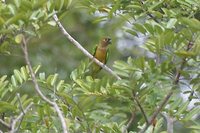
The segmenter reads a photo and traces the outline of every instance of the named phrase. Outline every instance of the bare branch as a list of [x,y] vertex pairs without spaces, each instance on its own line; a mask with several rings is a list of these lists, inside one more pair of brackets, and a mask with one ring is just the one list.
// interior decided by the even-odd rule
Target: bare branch
[[119,80],[121,79],[115,72],[108,67],[93,56],[85,49],[83,48],[81,44],[74,39],[65,29],[59,20],[56,14],[54,14],[53,17],[57,24],[60,29],[67,39],[79,49],[88,57],[93,61],[100,66],[109,73],[115,77]]
[[45,101],[53,107],[56,111],[61,122],[62,127],[63,131],[63,133],[68,133],[65,119],[64,118],[62,111],[60,110],[56,102],[53,102],[48,99],[45,95],[43,95],[37,82],[36,77],[31,65],[29,58],[27,47],[27,39],[26,41],[24,37],[23,40],[22,38],[23,44],[21,46],[23,50],[26,63],[28,66],[28,68],[30,72],[32,81],[34,85],[34,87],[39,96]]
[[18,121],[20,121],[21,118],[22,120],[22,118],[25,114],[25,112],[26,114],[29,109],[33,104],[34,103],[30,103],[24,110],[25,111],[22,111],[18,117],[11,122],[11,127],[10,125],[11,129],[10,133],[15,133],[16,131],[15,127]]

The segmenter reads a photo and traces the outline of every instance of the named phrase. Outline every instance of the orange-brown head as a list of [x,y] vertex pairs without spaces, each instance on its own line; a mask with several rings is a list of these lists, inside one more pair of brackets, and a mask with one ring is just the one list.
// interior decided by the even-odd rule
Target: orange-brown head
[[111,45],[111,39],[107,37],[104,38],[100,40],[102,41],[100,43],[102,47],[107,47],[110,43]]

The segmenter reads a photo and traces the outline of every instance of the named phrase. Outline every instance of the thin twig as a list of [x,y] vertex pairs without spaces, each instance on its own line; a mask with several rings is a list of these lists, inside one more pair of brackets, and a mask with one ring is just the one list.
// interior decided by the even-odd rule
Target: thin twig
[[171,92],[167,94],[167,95],[160,105],[153,114],[149,121],[145,126],[139,133],[144,133],[153,122],[154,120],[157,116],[168,101],[172,95],[173,94],[172,90]]
[[115,77],[119,80],[121,79],[113,70],[108,67],[103,63],[101,62],[93,56],[85,49],[83,48],[81,44],[74,39],[65,29],[59,20],[56,14],[54,14],[53,17],[58,26],[67,39],[79,49],[88,57],[93,61],[100,66],[109,73]]
[[132,124],[135,118],[135,112],[137,111],[133,110],[131,114],[131,115],[130,119],[129,119],[127,124],[124,130],[123,129],[123,133],[127,133],[126,132],[128,129]]
[[152,15],[149,11],[145,9],[144,5],[144,1],[142,0],[139,2],[143,5],[141,5],[144,12],[148,12],[146,14],[152,19],[156,22],[159,23],[159,22],[156,18],[156,17]]
[[146,122],[147,123],[149,123],[148,118],[144,110],[137,97],[135,93],[134,94],[134,90],[132,93],[132,97],[134,101],[136,101],[137,104],[142,114],[143,115]]
[[21,94],[17,93],[17,97],[19,102],[19,105],[23,113],[24,113],[24,111],[20,97],[20,95]]
[[[144,133],[153,122],[154,120],[157,116],[168,101],[173,94],[173,90],[171,90],[166,96],[163,101],[162,101],[160,105],[155,111],[151,117],[151,118],[148,123],[149,124],[144,125],[146,126],[138,133]],[[180,67],[179,70],[176,71],[176,75],[174,81],[174,83],[172,84],[176,85],[178,84],[180,79],[181,73],[180,71],[183,70],[183,69],[185,65],[187,60],[186,61],[186,57],[182,59],[182,62]],[[194,43],[190,41],[187,46],[186,51],[188,51],[192,48],[193,44]]]
[[29,109],[33,104],[32,101],[24,110],[24,112],[21,112],[19,116],[11,122],[11,127],[10,125],[11,129],[10,133],[15,133],[16,131],[15,127],[18,121],[20,121],[20,119],[22,119],[22,118],[25,114],[25,112],[26,114]]
[[11,129],[10,125],[1,119],[0,118],[0,123],[5,127],[10,130]]
[[25,114],[22,103],[20,98],[20,94],[18,93],[17,92],[17,96],[19,103],[19,105],[22,111],[23,114],[24,112],[24,114],[20,120],[20,121],[17,128],[16,129],[17,132],[20,127],[23,119],[23,118]]
[[50,105],[55,109],[61,122],[62,127],[63,131],[63,133],[68,133],[67,129],[67,125],[62,112],[59,108],[56,102],[53,102],[48,99],[45,95],[43,95],[37,82],[36,77],[31,65],[29,58],[27,47],[27,40],[25,40],[24,36],[22,40],[23,42],[24,43],[20,46],[22,46],[22,50],[23,50],[26,63],[28,66],[28,68],[30,72],[32,81],[34,85],[34,87],[39,96]]

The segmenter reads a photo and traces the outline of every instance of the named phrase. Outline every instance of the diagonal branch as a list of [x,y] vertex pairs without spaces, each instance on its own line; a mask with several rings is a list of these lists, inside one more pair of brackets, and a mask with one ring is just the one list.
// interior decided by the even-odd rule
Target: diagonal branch
[[0,123],[5,127],[10,130],[11,129],[10,125],[1,119],[0,118]]
[[[153,122],[154,120],[160,112],[164,107],[167,102],[168,102],[170,98],[173,94],[173,90],[171,90],[166,96],[163,101],[162,101],[160,105],[155,111],[151,117],[149,121],[145,126],[139,133],[144,133]],[[179,70],[176,70],[176,75],[174,81],[174,83],[172,84],[176,85],[178,84],[180,79],[181,73],[180,71],[183,70],[183,69],[185,65],[187,60],[186,60],[187,58],[186,57],[182,59],[182,62],[180,67]],[[192,41],[189,41],[188,45],[187,46],[186,51],[189,51],[192,47],[194,45]]]
[[137,104],[142,114],[143,115],[146,122],[147,123],[149,123],[148,118],[144,110],[137,97],[135,93],[134,94],[134,90],[132,93],[132,97],[134,101],[136,101]]
[[74,39],[65,29],[59,20],[56,14],[54,14],[53,17],[57,24],[60,29],[67,39],[79,49],[88,57],[93,61],[100,66],[110,74],[117,78],[119,80],[121,79],[114,71],[101,62],[93,56],[85,49],[83,48],[81,44]]
[[27,65],[28,65],[28,69],[29,69],[32,81],[34,85],[34,87],[39,96],[50,105],[54,108],[58,115],[59,119],[60,119],[63,131],[63,133],[68,133],[67,128],[66,122],[65,120],[62,112],[59,108],[56,102],[53,102],[51,101],[44,95],[43,94],[41,91],[36,79],[36,77],[31,65],[29,58],[27,46],[27,40],[23,37],[22,41],[22,45],[21,46],[24,53],[25,60]]

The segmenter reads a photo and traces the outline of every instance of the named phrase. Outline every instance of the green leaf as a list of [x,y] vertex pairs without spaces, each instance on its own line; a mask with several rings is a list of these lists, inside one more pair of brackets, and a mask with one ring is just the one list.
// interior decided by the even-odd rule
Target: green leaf
[[17,82],[14,75],[12,75],[11,78],[11,82],[14,87],[17,87]]
[[26,71],[26,67],[21,67],[20,72],[21,72],[21,76],[25,81],[28,80],[29,75],[28,74],[27,69]]
[[187,127],[194,130],[199,130],[200,132],[200,125],[194,125],[192,126]]
[[48,21],[48,24],[52,26],[56,26],[56,22],[54,21]]
[[58,74],[54,74],[51,80],[51,85],[54,86],[58,78]]
[[21,0],[14,0],[14,2],[17,8],[19,8],[21,4]]
[[38,67],[34,67],[34,73],[36,74],[39,70],[41,66],[41,65],[36,66]]
[[56,87],[57,92],[58,91],[62,91],[60,90],[62,89],[64,84],[64,80],[60,80]]
[[16,14],[16,10],[14,6],[14,5],[9,4],[8,7],[11,13],[14,15]]
[[177,20],[176,18],[171,18],[168,22],[166,27],[170,29],[173,28],[174,28],[175,24],[176,24]]
[[198,25],[200,25],[200,21],[196,20],[198,19],[192,18],[184,18],[186,17],[180,19],[182,23],[187,25],[191,28],[195,30],[200,30],[200,26]]
[[0,105],[1,109],[0,107],[0,113],[7,113],[11,111],[15,111],[16,109],[17,108],[13,105],[9,103],[2,101],[0,101]]
[[64,6],[67,10],[68,9],[72,2],[72,0],[64,0]]
[[41,73],[39,73],[39,77],[41,80],[45,80],[45,73],[43,72]]
[[15,37],[15,41],[18,45],[19,44],[21,43],[24,36],[22,35],[24,34],[19,34]]
[[23,13],[19,13],[9,19],[7,20],[5,24],[7,25],[11,24],[16,23],[20,20],[23,20],[25,16],[24,15]]
[[162,34],[164,30],[165,29],[161,26],[157,24],[154,26],[154,28],[157,34]]
[[20,71],[15,69],[14,72],[14,73],[15,78],[16,76],[17,82],[18,80],[21,85],[23,81]]
[[53,86],[54,86],[56,81],[58,77],[58,74],[53,74],[55,75],[50,75],[48,76],[46,81],[48,85]]
[[170,106],[170,110],[173,111],[179,107],[183,100],[181,99],[183,98],[179,98],[175,99],[175,100]]
[[134,27],[135,30],[140,32],[144,34],[146,33],[146,30],[143,25],[136,23],[135,22]]
[[133,31],[135,30],[126,29],[125,31],[130,34],[134,36],[137,36],[137,32]]
[[145,22],[144,26],[147,31],[151,34],[153,35],[154,33],[154,28],[152,24],[146,23]]
[[156,8],[163,6],[162,5],[165,0],[161,0],[159,1],[155,1],[149,8],[150,11],[155,9]]
[[181,105],[180,106],[178,110],[175,115],[180,115],[185,111],[186,111],[187,108],[190,102],[188,101],[187,101]]
[[190,57],[195,56],[195,53],[190,51],[175,51],[174,53],[179,56],[182,57]]
[[200,110],[200,108],[196,107],[197,108],[194,108],[188,112],[184,118],[182,118],[186,121],[190,120],[190,118],[191,120],[193,116],[199,114]]

